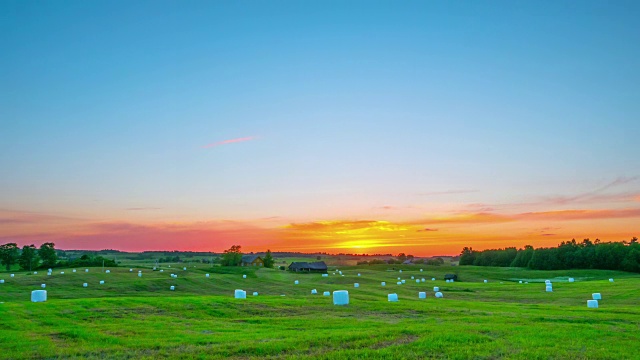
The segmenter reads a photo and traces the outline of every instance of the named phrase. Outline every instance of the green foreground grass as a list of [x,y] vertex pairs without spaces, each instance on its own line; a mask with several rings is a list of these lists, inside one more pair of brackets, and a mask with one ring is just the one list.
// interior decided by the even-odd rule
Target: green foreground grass
[[[389,266],[341,267],[345,276],[333,275],[324,279],[318,274],[294,274],[277,270],[249,268],[190,268],[186,271],[174,267],[162,273],[144,269],[142,278],[127,268],[115,268],[108,275],[93,267],[87,274],[82,268],[73,274],[70,269],[57,269],[52,276],[17,273],[14,278],[0,272],[0,303],[0,358],[12,359],[53,358],[102,359],[106,358],[133,359],[287,358],[352,359],[364,358],[529,359],[634,359],[640,355],[640,276],[617,272],[580,270],[548,272],[506,268],[403,266],[403,273],[389,270]],[[321,292],[349,289],[351,301],[349,306],[333,306],[331,297],[323,297]],[[45,303],[29,303],[30,291],[37,289],[46,282],[49,300]],[[603,295],[599,309],[587,309],[586,302],[594,291]],[[456,271],[462,280],[453,284],[442,281],[442,274]],[[233,299],[235,288],[248,290],[248,299]],[[554,281],[554,293],[544,292],[544,278]],[[439,286],[446,298],[434,299],[432,286]],[[400,300],[397,304],[387,302],[387,293],[398,293]],[[418,291],[427,291],[427,300],[418,300]],[[396,286],[397,277],[405,279],[407,284]],[[426,282],[417,283],[410,277],[425,278]],[[577,279],[575,283],[566,282],[568,275]],[[168,277],[173,272],[179,275],[178,280]],[[320,295],[310,295],[311,289],[317,289]],[[176,285],[176,291],[168,291],[171,285]],[[250,296],[253,291],[261,293],[256,297]],[[518,284],[520,278],[530,284]]]

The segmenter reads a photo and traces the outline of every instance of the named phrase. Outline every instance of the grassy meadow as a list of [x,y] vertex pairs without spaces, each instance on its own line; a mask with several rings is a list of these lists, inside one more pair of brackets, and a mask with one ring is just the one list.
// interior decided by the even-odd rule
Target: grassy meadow
[[[511,268],[462,267],[411,265],[340,266],[344,275],[297,274],[273,269],[212,267],[201,264],[184,269],[182,264],[163,265],[164,272],[155,271],[147,264],[129,271],[129,265],[109,269],[111,273],[102,273],[102,268],[78,269],[55,269],[51,276],[40,270],[37,275],[16,271],[14,279],[6,272],[0,272],[0,321],[0,359],[233,359],[256,358],[299,359],[499,359],[631,359],[640,357],[640,276],[629,273],[593,270],[539,271]],[[350,306],[333,306],[331,297],[323,297],[323,291],[349,290]],[[46,284],[48,302],[30,303],[30,291],[39,289],[42,283]],[[599,309],[587,309],[586,302],[594,291],[603,294]],[[457,273],[461,281],[446,284],[442,278],[445,273]],[[247,299],[233,299],[234,289],[247,290]],[[545,292],[544,279],[553,280],[553,293]],[[433,286],[439,286],[445,298],[434,299]],[[392,304],[387,301],[388,293],[397,293],[400,301]],[[418,299],[418,291],[427,291],[427,299]],[[405,285],[396,285],[397,277],[407,280]],[[410,277],[425,278],[426,282],[417,283]],[[576,278],[574,283],[566,282],[569,276]],[[317,289],[318,295],[311,295],[311,289]]]

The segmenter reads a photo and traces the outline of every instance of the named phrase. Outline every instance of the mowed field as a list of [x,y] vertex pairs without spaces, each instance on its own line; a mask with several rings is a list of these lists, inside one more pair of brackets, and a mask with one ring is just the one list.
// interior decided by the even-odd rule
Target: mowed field
[[[129,273],[129,267],[111,268],[108,275],[101,268],[79,269],[55,269],[51,277],[41,270],[37,275],[16,271],[12,279],[6,271],[0,274],[5,283],[0,285],[0,359],[230,359],[259,358],[308,359],[426,359],[640,359],[640,275],[619,272],[583,270],[559,271],[534,271],[510,268],[395,266],[395,271],[388,265],[340,267],[344,275],[297,274],[273,269],[209,267],[201,264],[184,270],[176,263],[162,272],[139,266]],[[323,291],[348,290],[351,298],[349,306],[333,306],[332,297],[323,297]],[[49,300],[44,303],[30,303],[30,291],[39,289],[45,282]],[[587,309],[586,302],[595,291],[603,294],[599,309]],[[444,273],[457,273],[461,281],[446,284],[443,278]],[[234,299],[234,289],[247,290],[247,299]],[[553,293],[545,292],[544,279],[553,281]],[[399,303],[387,302],[388,293],[398,293]],[[438,286],[445,298],[435,299],[433,286]],[[427,299],[418,299],[418,291],[427,291]],[[405,285],[396,285],[397,277],[407,280]],[[569,276],[576,278],[574,283],[566,282]],[[427,281],[417,283],[410,276]],[[318,295],[311,295],[311,289],[317,289]],[[519,279],[530,284],[518,284]]]

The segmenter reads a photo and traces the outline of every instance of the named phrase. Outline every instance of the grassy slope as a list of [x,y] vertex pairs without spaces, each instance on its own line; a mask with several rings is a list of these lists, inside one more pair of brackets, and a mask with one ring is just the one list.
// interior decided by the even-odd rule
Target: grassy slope
[[[639,339],[640,311],[637,306],[640,295],[640,277],[633,274],[591,270],[547,272],[500,268],[404,266],[404,273],[386,271],[388,266],[342,268],[345,277],[334,275],[324,279],[318,274],[293,274],[275,270],[251,268],[223,269],[190,268],[185,271],[174,266],[162,273],[145,270],[142,278],[124,268],[111,269],[112,274],[102,274],[98,268],[87,273],[56,269],[55,275],[16,273],[16,278],[0,273],[5,282],[0,287],[0,358],[30,358],[245,358],[249,357],[350,359],[357,358],[420,358],[491,359],[500,357],[522,359],[574,358],[635,358],[640,351]],[[320,292],[344,289],[350,290],[351,306],[333,307],[331,298],[309,294],[314,287]],[[29,303],[29,292],[47,282],[49,301],[45,303]],[[547,279],[554,279],[554,293],[545,293],[543,283],[518,284],[517,279]],[[260,292],[260,296],[238,301],[232,297],[234,288]],[[586,309],[586,301],[594,291],[603,295],[599,310]],[[456,271],[463,281],[450,284],[429,279]],[[439,286],[446,299],[433,299],[432,286]],[[397,292],[401,302],[387,303],[386,294]],[[418,300],[417,291],[428,291],[428,300]],[[568,275],[583,280],[573,283],[562,282]],[[407,280],[407,285],[394,285],[398,275]],[[425,277],[428,282],[417,284],[410,276]],[[169,278],[171,271],[179,274],[178,280]],[[176,285],[177,291],[169,292],[169,285]],[[608,277],[615,277],[616,283],[608,283]],[[82,282],[89,282],[89,288],[82,288]],[[353,288],[354,281],[360,283],[360,288]],[[293,286],[294,279],[300,280],[300,285]],[[106,285],[97,285],[104,278]],[[212,273],[208,280],[204,272]]]

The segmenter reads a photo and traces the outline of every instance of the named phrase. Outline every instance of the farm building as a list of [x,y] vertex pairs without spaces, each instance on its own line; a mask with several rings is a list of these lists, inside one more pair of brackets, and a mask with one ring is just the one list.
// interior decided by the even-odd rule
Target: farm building
[[453,274],[445,274],[444,279],[447,280],[452,280],[457,281],[458,279],[457,275]]
[[327,273],[327,266],[323,260],[318,262],[293,262],[289,265],[288,269],[291,271],[300,272],[316,272]]
[[244,266],[264,266],[264,264],[263,260],[260,256],[256,255],[244,255],[243,257],[242,255],[242,260],[241,265]]

